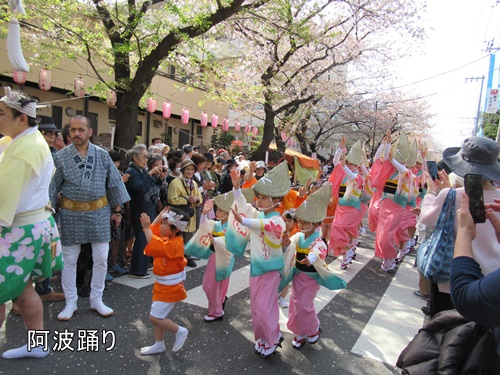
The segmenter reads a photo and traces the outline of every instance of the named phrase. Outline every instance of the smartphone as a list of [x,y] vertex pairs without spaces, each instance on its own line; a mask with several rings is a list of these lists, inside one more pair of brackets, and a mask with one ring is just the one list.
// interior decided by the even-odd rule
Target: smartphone
[[434,180],[439,179],[438,172],[437,164],[436,161],[427,161],[427,168],[432,180]]
[[482,183],[482,176],[477,174],[467,174],[464,176],[465,186],[465,191],[469,198],[469,209],[475,224],[476,223],[484,223],[486,220],[486,214],[485,210],[483,190]]

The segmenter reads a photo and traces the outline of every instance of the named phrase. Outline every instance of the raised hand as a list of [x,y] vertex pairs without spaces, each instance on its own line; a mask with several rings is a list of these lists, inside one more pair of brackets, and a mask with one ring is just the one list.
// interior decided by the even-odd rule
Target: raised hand
[[312,182],[312,178],[309,178],[305,186],[300,187],[298,190],[298,197],[301,198],[305,196],[306,196],[308,190]]
[[344,150],[346,147],[346,137],[342,137],[339,143],[339,149],[340,149]]
[[140,220],[143,230],[148,229],[150,228],[151,224],[150,217],[146,213],[142,213],[140,216]]
[[240,189],[241,185],[241,180],[240,171],[236,168],[230,172],[230,175],[233,186],[233,189]]
[[236,204],[234,210],[232,207],[231,210],[232,212],[236,221],[239,221],[237,222],[242,223],[242,218],[241,214],[238,211],[237,205]]
[[212,200],[207,200],[204,205],[202,213],[206,215],[207,214],[211,211],[214,205],[214,201]]

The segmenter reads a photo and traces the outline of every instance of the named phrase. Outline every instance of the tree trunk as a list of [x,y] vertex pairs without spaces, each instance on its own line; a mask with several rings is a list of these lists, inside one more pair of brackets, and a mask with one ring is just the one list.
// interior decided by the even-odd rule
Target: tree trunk
[[265,160],[265,155],[268,150],[270,145],[274,138],[275,126],[275,117],[276,115],[269,103],[265,103],[264,108],[265,114],[264,129],[263,134],[262,141],[256,151],[252,154],[251,160]]
[[139,98],[133,98],[134,94],[131,92],[124,92],[117,101],[116,116],[116,128],[114,144],[117,147],[127,150],[131,149],[134,145],[136,141],[136,137],[138,126],[138,112]]

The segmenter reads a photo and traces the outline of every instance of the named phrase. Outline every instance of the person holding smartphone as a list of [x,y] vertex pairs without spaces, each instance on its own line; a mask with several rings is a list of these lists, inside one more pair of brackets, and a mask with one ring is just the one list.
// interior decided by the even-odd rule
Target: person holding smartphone
[[[464,141],[462,147],[453,147],[445,149],[443,153],[443,160],[456,175],[463,177],[469,174],[481,175],[482,190],[485,204],[494,203],[494,199],[500,199],[500,191],[490,181],[500,181],[500,165],[498,158],[500,151],[500,145],[490,139],[479,137],[470,137]],[[489,223],[478,223],[476,227],[476,237],[472,242],[473,257],[481,267],[485,276],[500,267],[500,245],[496,240],[495,231]],[[428,178],[428,189],[421,206],[420,221],[429,228],[434,228],[440,212],[449,190],[449,185],[446,172],[439,172],[440,179],[434,181]],[[449,282],[445,284],[435,284],[431,286],[430,312],[431,316],[442,310],[454,308],[449,297],[450,289]],[[455,206],[456,210],[460,209],[464,188],[457,188]],[[457,230],[457,215],[454,215],[455,233]],[[444,293],[448,297],[440,296],[438,292]],[[500,218],[500,214],[496,212],[493,214]]]

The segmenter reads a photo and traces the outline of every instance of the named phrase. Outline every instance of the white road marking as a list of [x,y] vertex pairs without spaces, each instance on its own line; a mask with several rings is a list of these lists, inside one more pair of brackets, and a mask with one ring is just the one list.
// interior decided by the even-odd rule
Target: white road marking
[[414,296],[413,290],[417,288],[419,278],[417,270],[413,265],[414,257],[407,257],[399,267],[397,272],[388,288],[382,297],[377,307],[351,351],[353,353],[372,358],[394,366],[400,353],[408,344],[423,325],[424,317],[420,309],[426,302]]

